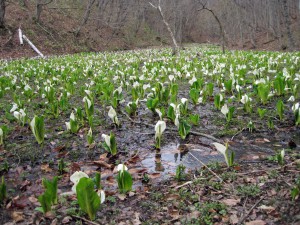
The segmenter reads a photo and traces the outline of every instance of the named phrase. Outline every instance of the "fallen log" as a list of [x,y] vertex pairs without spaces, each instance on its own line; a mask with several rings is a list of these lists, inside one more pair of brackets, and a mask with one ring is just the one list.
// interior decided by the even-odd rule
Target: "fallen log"
[[44,58],[44,56],[35,46],[24,34],[23,36],[23,38],[26,42],[27,40],[27,43],[31,46],[33,50],[43,58]]
[[20,28],[18,29],[19,37],[20,45],[21,45],[25,44],[23,43],[23,39],[22,30]]

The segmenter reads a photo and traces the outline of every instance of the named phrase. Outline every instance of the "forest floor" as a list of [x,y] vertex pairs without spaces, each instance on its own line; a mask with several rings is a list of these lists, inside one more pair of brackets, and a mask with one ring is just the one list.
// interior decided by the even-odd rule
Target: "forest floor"
[[[75,142],[68,148],[68,143],[61,143],[58,147],[54,142],[46,148],[45,155],[46,160],[41,162],[35,160],[32,164],[22,163],[27,154],[19,152],[22,146],[16,146],[15,153],[6,150],[2,147],[0,151],[0,160],[21,157],[17,167],[13,168],[5,167],[2,162],[1,174],[5,175],[8,185],[8,200],[1,206],[6,209],[0,211],[0,222],[5,225],[18,224],[157,224],[245,224],[249,225],[266,224],[300,224],[300,208],[299,199],[292,200],[291,192],[297,182],[299,186],[300,159],[299,148],[293,141],[281,143],[287,149],[284,165],[279,165],[275,156],[268,156],[260,154],[247,154],[247,159],[236,161],[235,166],[228,168],[223,162],[213,161],[203,166],[199,154],[194,164],[194,169],[184,169],[181,174],[176,173],[175,161],[167,161],[161,152],[154,149],[148,149],[148,153],[155,154],[155,158],[150,156],[152,163],[146,163],[142,153],[120,153],[113,158],[106,153],[97,156],[97,150],[88,149],[84,159],[74,159],[78,151]],[[105,188],[106,200],[98,212],[96,221],[89,221],[76,206],[76,196],[71,192],[70,175],[80,168],[90,175],[101,168],[102,184]],[[54,207],[52,212],[45,215],[33,209],[40,205],[36,197],[43,192],[42,178],[52,177],[59,174],[59,204]],[[117,160],[125,161],[134,179],[134,189],[125,195],[118,193],[115,179],[116,173],[115,165]],[[207,148],[205,141],[197,136],[190,135],[187,141]],[[62,156],[68,162],[65,171],[59,172],[56,165]],[[275,136],[269,132],[270,137],[257,138],[251,143],[259,146]],[[181,157],[185,159],[188,155],[196,156],[195,150],[184,150],[186,155]],[[200,153],[205,157],[218,154],[213,149],[209,152]],[[171,133],[164,138],[170,143],[174,137]],[[287,128],[284,133],[295,132],[294,128]],[[172,149],[178,154],[183,154],[182,150]],[[180,165],[191,166],[183,160]],[[17,139],[21,138],[19,134],[14,134]],[[27,127],[19,129],[24,133]],[[245,132],[243,136],[251,136]],[[67,149],[75,148],[71,151]]]

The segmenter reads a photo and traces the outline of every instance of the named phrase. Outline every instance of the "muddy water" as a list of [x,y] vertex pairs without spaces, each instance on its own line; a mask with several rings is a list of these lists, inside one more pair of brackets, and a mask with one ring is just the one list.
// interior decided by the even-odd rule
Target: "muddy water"
[[[205,164],[216,162],[224,163],[224,157],[209,144],[203,144],[203,138],[199,138],[198,144],[187,144],[169,143],[163,146],[160,150],[149,151],[141,153],[141,166],[147,169],[149,173],[161,173],[162,177],[166,178],[167,177],[175,174],[176,168],[180,164],[184,165],[188,169],[196,169],[202,166],[201,162]],[[267,138],[262,138],[248,137],[251,139],[243,139],[237,138],[237,140],[231,141],[229,143],[229,149],[235,152],[235,160],[240,163],[247,162],[260,162],[275,154],[278,151],[282,149],[289,149],[290,147],[288,142],[276,137],[271,138],[270,136]],[[297,146],[292,151],[300,151],[300,140],[296,139],[294,142]],[[211,143],[212,141],[205,140]]]
[[[167,145],[162,147],[161,150],[157,150],[144,155],[142,162],[141,161],[142,166],[148,168],[148,172],[159,172],[165,175],[170,174],[174,174],[177,166],[181,164],[185,166],[189,169],[195,169],[201,167],[201,163],[198,160],[206,164],[212,161],[223,161],[223,157],[216,152],[212,152],[212,149],[208,148],[204,146],[196,145],[183,145],[179,146],[178,144],[174,143],[170,143]],[[196,158],[192,157],[195,156]]]

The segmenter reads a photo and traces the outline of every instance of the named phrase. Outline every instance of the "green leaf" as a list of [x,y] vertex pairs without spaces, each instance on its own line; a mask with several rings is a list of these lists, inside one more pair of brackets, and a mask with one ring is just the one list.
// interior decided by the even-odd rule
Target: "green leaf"
[[96,172],[94,180],[94,182],[96,186],[96,187],[98,190],[101,189],[101,173],[100,172]]
[[50,193],[46,193],[45,191],[45,193],[41,195],[38,197],[38,201],[39,201],[42,207],[43,213],[47,213],[47,212],[51,211],[51,195],[48,194]]
[[189,133],[191,128],[190,124],[188,124],[185,120],[181,120],[179,124],[179,133],[182,139],[185,139],[186,137]]
[[112,151],[110,151],[112,155],[116,155],[117,153],[117,146],[115,136],[111,131],[110,136],[110,144],[111,142],[110,150]]
[[91,220],[95,220],[97,210],[99,209],[100,205],[100,199],[97,193],[95,192],[94,187],[94,183],[91,178],[82,177],[76,187],[76,190],[78,202],[81,209],[83,211],[88,214],[88,215]]
[[299,196],[300,195],[300,191],[298,187],[293,187],[295,188],[292,188],[291,192],[291,196],[294,201],[298,195]]
[[121,193],[125,193],[132,190],[133,181],[131,176],[129,172],[125,170],[121,171],[118,172],[117,180],[119,189]]
[[38,144],[42,144],[44,141],[44,135],[45,131],[44,124],[44,118],[42,117],[34,116],[34,117],[30,124],[32,131],[38,143]]
[[200,98],[200,94],[199,90],[198,90],[194,88],[193,88],[191,89],[190,90],[190,94],[189,92],[190,96],[190,97],[194,105],[196,105],[198,102],[199,96]]
[[171,119],[172,122],[174,122],[176,117],[174,109],[172,106],[169,106],[167,114],[167,116],[170,120]]
[[70,120],[70,124],[71,132],[73,133],[77,133],[78,129],[79,131],[79,126],[77,121],[73,120]]
[[57,184],[58,178],[56,175],[51,182],[51,180],[43,179],[43,185],[45,188],[46,189],[45,194],[50,197],[51,203],[53,204],[57,204]]
[[6,197],[6,185],[4,180],[4,176],[2,176],[2,180],[0,186],[0,203],[3,202]]
[[276,105],[277,111],[277,113],[281,121],[283,119],[284,109],[284,105],[282,100],[279,100]]
[[156,110],[154,109],[158,107],[157,106],[159,102],[159,100],[157,98],[153,99],[151,98],[147,100],[146,105],[150,110],[154,112]]

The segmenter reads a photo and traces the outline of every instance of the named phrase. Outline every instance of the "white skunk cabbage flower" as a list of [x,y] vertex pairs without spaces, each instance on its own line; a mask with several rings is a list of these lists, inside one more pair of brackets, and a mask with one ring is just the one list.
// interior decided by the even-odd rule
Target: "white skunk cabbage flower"
[[241,91],[242,87],[241,86],[237,84],[236,87],[236,89],[238,92]]
[[116,112],[112,106],[111,105],[108,113],[108,115],[113,121],[114,117],[118,116],[117,115]]
[[228,147],[227,147],[222,144],[215,142],[213,143],[212,143],[216,148],[224,157],[227,165],[229,165],[227,153],[228,151]]
[[73,112],[70,114],[70,119],[74,121],[76,120],[75,115]]
[[159,115],[160,119],[161,121],[162,119],[162,114],[160,110],[159,109],[155,109],[156,113]]
[[13,105],[10,111],[11,113],[17,110],[15,109],[18,109],[18,105],[15,103],[13,103]]
[[19,121],[21,117],[20,117],[21,115],[20,116],[20,112],[16,111],[15,110],[13,114],[14,116],[14,117],[18,119]]
[[67,130],[67,131],[71,130],[71,127],[70,122],[65,122],[65,123]]
[[128,169],[124,164],[120,164],[117,166],[117,171],[120,172],[118,171],[124,172],[122,171],[127,171]]
[[3,139],[4,133],[2,129],[1,127],[0,129],[0,145],[3,145],[3,140],[4,138]]
[[228,114],[229,110],[227,104],[224,104],[221,109],[222,114],[224,114],[226,116]]
[[136,81],[133,83],[133,88],[136,88],[140,86],[140,83]]
[[203,103],[203,97],[199,97],[198,100],[199,105],[200,104]]
[[285,154],[285,150],[283,150],[285,149],[281,150],[280,154],[282,159],[284,159]]
[[81,171],[76,171],[76,172],[72,174],[70,178],[71,182],[75,183],[74,184],[72,187],[72,190],[75,194],[76,192],[76,187],[80,180],[80,179],[84,177],[89,178],[89,176],[85,173]]
[[46,86],[45,89],[46,92],[50,92],[51,89],[50,86]]
[[108,115],[117,126],[121,125],[120,124],[118,119],[117,116],[116,112],[112,106],[111,105],[108,113]]
[[248,103],[249,102],[253,100],[247,96],[249,95],[247,95],[246,94],[242,96],[241,103],[244,104]]
[[297,103],[292,106],[292,111],[295,112],[299,109],[299,103]]
[[175,78],[174,75],[169,75],[168,77],[171,82],[173,82],[174,78]]
[[105,196],[106,198],[105,193],[103,190],[98,190],[97,193],[100,198],[101,205],[105,200]]
[[24,88],[25,91],[31,90],[31,88],[27,83]]
[[89,96],[91,97],[91,91],[89,90],[85,90],[85,93]]
[[179,128],[179,118],[180,114],[177,113],[174,121],[175,126]]
[[183,105],[188,101],[188,99],[184,98],[183,98],[182,97],[181,102]]
[[155,140],[157,137],[161,138],[162,134],[166,128],[166,123],[164,121],[160,120],[160,122],[159,120],[155,126],[155,133],[156,131],[155,136]]
[[87,103],[88,107],[89,108],[90,108],[92,104],[91,100],[87,97],[86,96],[83,98],[83,102],[86,103]]
[[90,136],[92,136],[93,135],[92,130],[91,128],[90,128],[87,135]]
[[110,138],[110,136],[105,134],[102,134],[101,136],[104,140],[108,147],[111,147]]
[[293,96],[292,96],[286,101],[290,102],[294,102],[295,101],[295,97]]
[[151,87],[150,84],[144,84],[143,87],[144,91],[145,90]]

